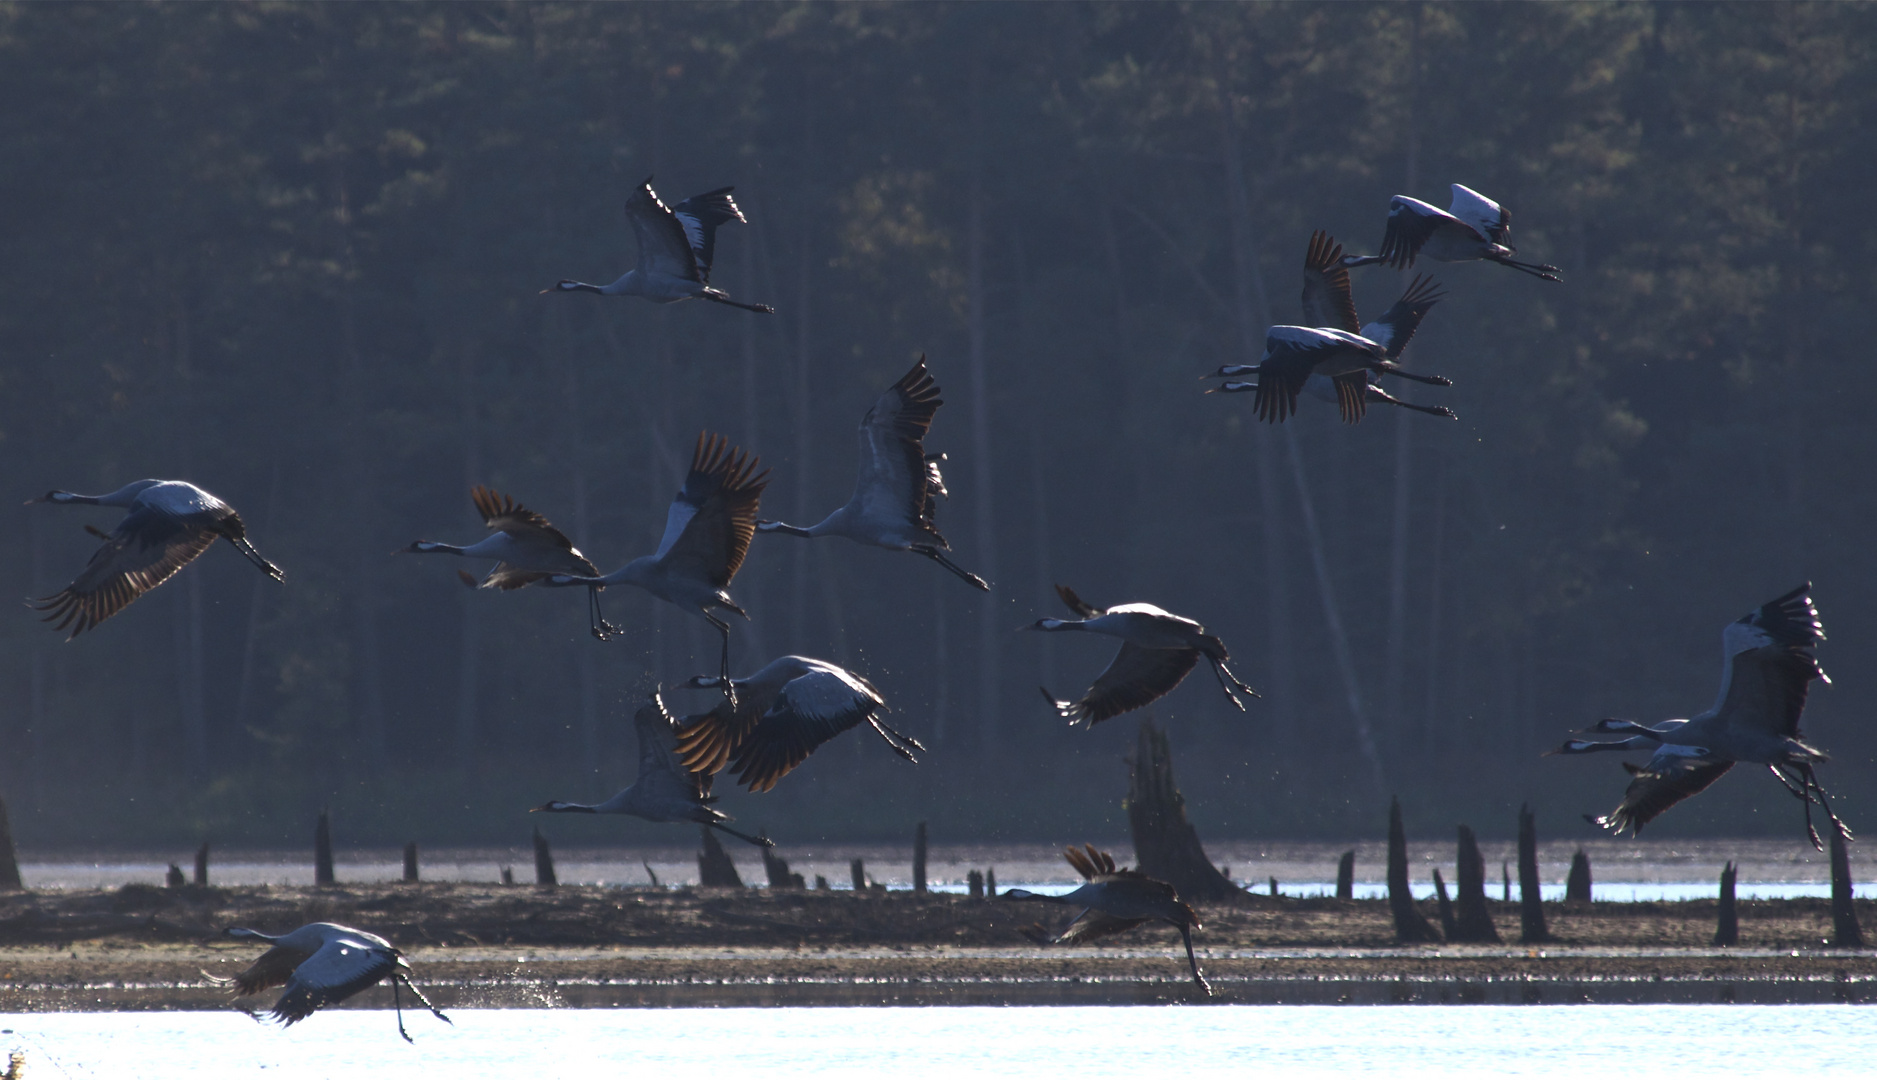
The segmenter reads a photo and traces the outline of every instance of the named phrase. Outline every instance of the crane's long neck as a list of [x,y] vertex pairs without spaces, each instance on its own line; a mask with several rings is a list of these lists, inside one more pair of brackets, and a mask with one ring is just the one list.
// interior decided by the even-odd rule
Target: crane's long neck
[[1033,625],[1038,630],[1051,632],[1070,631],[1089,631],[1085,620],[1065,620],[1050,618],[1043,618]]
[[225,936],[232,938],[248,940],[256,940],[270,943],[274,943],[280,940],[277,936],[265,934],[245,927],[230,927],[224,931]]
[[420,540],[413,543],[407,550],[411,553],[436,553],[460,555],[466,555],[470,552],[464,547],[438,542]]

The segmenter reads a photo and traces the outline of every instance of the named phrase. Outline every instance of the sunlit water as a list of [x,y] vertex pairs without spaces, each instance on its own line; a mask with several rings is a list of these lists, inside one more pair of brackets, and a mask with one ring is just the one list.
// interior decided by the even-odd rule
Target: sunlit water
[[[1545,897],[1561,900],[1573,851],[1585,849],[1593,867],[1593,898],[1610,901],[1679,900],[1714,897],[1721,866],[1729,860],[1739,865],[1737,892],[1742,899],[1829,896],[1829,862],[1800,838],[1684,841],[1598,839],[1539,844],[1540,876]],[[1208,855],[1253,892],[1267,892],[1274,877],[1283,895],[1306,896],[1333,892],[1337,859],[1344,850],[1356,851],[1355,896],[1383,897],[1384,847],[1378,843],[1224,841],[1208,842]],[[928,878],[935,891],[964,891],[970,869],[994,871],[999,886],[1056,891],[1078,884],[1055,846],[1038,844],[934,844],[929,853]],[[559,881],[566,884],[617,885],[696,884],[695,847],[673,845],[626,848],[567,847],[555,850]],[[22,874],[28,888],[101,888],[133,883],[162,884],[169,860],[190,869],[191,852],[23,854]],[[810,884],[820,875],[836,890],[850,887],[850,859],[862,858],[868,878],[894,889],[911,885],[910,846],[808,844],[779,849]],[[507,866],[523,881],[532,879],[533,851],[519,848],[438,848],[421,852],[421,875],[428,881],[495,882]],[[214,851],[210,881],[221,885],[313,884],[310,851]],[[340,850],[337,871],[340,882],[394,881],[402,875],[401,853],[394,850]],[[1412,885],[1417,896],[1432,896],[1432,869],[1437,868],[1453,883],[1453,843],[1416,842],[1410,845]],[[1859,844],[1850,852],[1857,897],[1877,898],[1877,852]],[[1489,896],[1501,896],[1500,864],[1516,860],[1510,844],[1483,842]],[[730,846],[746,884],[763,884],[767,878],[754,848]],[[1132,845],[1116,839],[1106,845],[1125,861]]]
[[1869,1077],[1877,1065],[1877,1011],[1852,1006],[1584,1006],[1547,1008],[1483,1006],[1320,1006],[591,1010],[459,1010],[448,1028],[425,1014],[406,1014],[416,1044],[400,1042],[388,1010],[344,1010],[322,1013],[284,1032],[231,1012],[0,1015],[0,1051],[23,1050],[31,1077],[252,1077],[532,1078],[735,1076],[1157,1077],[1226,1076],[1456,1077],[1461,1076],[1628,1077],[1670,1071],[1677,1077],[1728,1076]]

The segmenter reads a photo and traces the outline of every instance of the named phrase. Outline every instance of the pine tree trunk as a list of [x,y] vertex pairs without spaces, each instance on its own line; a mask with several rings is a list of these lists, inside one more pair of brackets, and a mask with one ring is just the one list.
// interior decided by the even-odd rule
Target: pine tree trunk
[[1139,869],[1147,875],[1170,883],[1187,902],[1214,902],[1235,900],[1245,895],[1208,860],[1194,829],[1187,818],[1184,803],[1173,777],[1169,747],[1165,735],[1154,727],[1151,718],[1143,718],[1134,755],[1128,759],[1130,770],[1129,791],[1125,802]]

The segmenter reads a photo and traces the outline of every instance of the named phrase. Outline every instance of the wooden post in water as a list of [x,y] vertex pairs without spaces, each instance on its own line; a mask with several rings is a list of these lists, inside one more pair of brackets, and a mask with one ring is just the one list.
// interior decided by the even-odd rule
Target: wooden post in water
[[927,892],[927,824],[922,821],[916,824],[913,854],[913,892],[923,895]]
[[1519,813],[1518,848],[1521,912],[1521,943],[1538,943],[1550,941],[1542,905],[1535,836],[1535,815],[1528,805],[1522,805]]
[[805,885],[802,875],[791,871],[788,862],[777,854],[772,847],[763,847],[761,851],[769,886],[773,889],[803,889]]
[[1737,869],[1735,863],[1729,861],[1724,868],[1720,879],[1717,912],[1717,930],[1712,943],[1718,947],[1728,947],[1738,944],[1738,929],[1736,899],[1736,887]]
[[967,884],[968,898],[972,900],[982,900],[984,896],[984,882],[983,875],[977,870],[973,869],[967,873]]
[[1511,881],[1509,868],[1509,864],[1502,860],[1502,902],[1510,902],[1511,898]]
[[170,889],[182,889],[186,883],[186,877],[178,864],[170,863],[166,873],[166,887]]
[[533,830],[533,844],[536,880],[537,885],[548,886],[557,886],[557,876],[549,843],[537,825]]
[[1389,812],[1387,874],[1388,897],[1398,942],[1409,943],[1437,941],[1439,936],[1416,906],[1410,891],[1405,833],[1398,798],[1392,798]]
[[315,836],[315,886],[331,886],[336,884],[333,859],[329,812],[329,808],[322,808],[317,820]]
[[857,893],[866,891],[866,880],[863,860],[859,858],[851,859],[850,866],[852,889]]
[[1279,889],[1278,882],[1275,876],[1270,876],[1269,881],[1270,895],[1274,898],[1279,895]]
[[1456,921],[1456,934],[1449,934],[1449,941],[1498,943],[1501,939],[1491,918],[1484,892],[1484,862],[1473,831],[1466,825],[1458,826]]
[[1853,901],[1853,887],[1845,842],[1839,831],[1834,827],[1831,831],[1830,846],[1831,883],[1831,911],[1834,927],[1831,946],[1841,948],[1862,948],[1864,944]]
[[193,883],[197,886],[206,887],[209,883],[208,871],[210,846],[205,840],[198,849],[195,855],[193,874]]
[[698,855],[700,885],[706,887],[729,887],[742,888],[744,884],[734,864],[709,826],[700,826],[702,837],[702,848]]
[[1457,940],[1458,929],[1453,909],[1444,880],[1437,866],[1432,872],[1436,894],[1438,917],[1443,935],[1449,941]]
[[18,865],[16,852],[10,830],[10,824],[4,799],[0,799],[0,892],[23,891],[23,884]]
[[418,883],[420,879],[418,845],[413,841],[407,843],[403,849],[402,868],[402,881],[406,883]]
[[1355,858],[1355,853],[1352,849],[1344,853],[1339,860],[1336,882],[1336,899],[1353,899],[1353,877]]
[[1587,907],[1592,901],[1592,881],[1590,864],[1586,853],[1580,848],[1574,854],[1567,880],[1565,901],[1568,906]]
[[994,868],[987,868],[985,872],[985,885],[987,898],[996,898],[997,894],[997,884],[994,871]]
[[510,886],[515,885],[512,867],[504,865],[499,867],[500,881],[505,886]]

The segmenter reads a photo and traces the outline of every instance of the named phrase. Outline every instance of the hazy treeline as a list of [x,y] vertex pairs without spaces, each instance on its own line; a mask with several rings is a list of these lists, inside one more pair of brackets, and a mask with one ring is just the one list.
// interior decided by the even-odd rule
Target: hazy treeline
[[[760,536],[733,591],[755,619],[734,638],[736,670],[793,650],[863,670],[932,753],[913,770],[862,734],[831,746],[769,796],[727,795],[724,808],[784,839],[900,835],[925,818],[936,836],[1071,839],[1117,832],[1132,718],[1070,733],[1035,691],[1079,692],[1111,656],[1107,641],[1013,632],[1056,606],[1057,580],[1099,604],[1143,598],[1206,621],[1264,697],[1238,715],[1203,670],[1156,709],[1202,835],[1374,833],[1395,790],[1417,829],[1507,831],[1522,799],[1558,834],[1616,803],[1625,779],[1611,759],[1540,760],[1539,752],[1597,716],[1687,716],[1712,700],[1722,624],[1809,577],[1830,635],[1806,727],[1835,757],[1822,774],[1854,826],[1874,827],[1873,430],[1861,392],[1876,327],[1872,11],[1868,5],[1544,5],[0,5],[0,492],[14,503],[53,487],[100,492],[141,476],[190,478],[232,502],[288,581],[277,587],[224,548],[71,645],[19,608],[0,625],[0,783],[23,843],[301,839],[324,802],[350,839],[510,840],[543,798],[603,798],[632,775],[631,710],[652,685],[715,669],[716,638],[702,622],[623,586],[605,597],[623,640],[591,640],[578,591],[468,592],[449,558],[391,558],[409,540],[478,538],[468,487],[486,481],[556,520],[604,570],[652,550],[697,431],[722,430],[774,467],[765,512],[811,523],[852,489],[854,428],[872,398],[924,352],[947,396],[927,448],[950,454],[943,526],[959,560],[995,583],[985,599],[923,560],[827,541]],[[1297,321],[1298,265],[1313,227],[1372,252],[1396,192],[1444,205],[1455,180],[1505,203],[1522,256],[1564,267],[1562,286],[1483,264],[1425,264],[1452,292],[1425,323],[1409,361],[1456,384],[1399,392],[1458,410],[1461,423],[1379,409],[1352,429],[1315,401],[1280,430],[1253,423],[1248,397],[1202,396],[1201,372],[1256,358],[1266,324]],[[668,201],[730,183],[752,223],[719,233],[716,282],[779,314],[537,292],[562,276],[609,282],[633,256],[621,199],[648,173]],[[0,594],[48,595],[79,571],[113,512],[34,505],[0,528]],[[1770,779],[1748,768],[1655,826],[1659,831],[1798,831],[1799,808]],[[1357,271],[1358,307],[1379,313],[1407,275]],[[583,841],[655,835],[639,822],[555,823]]]

